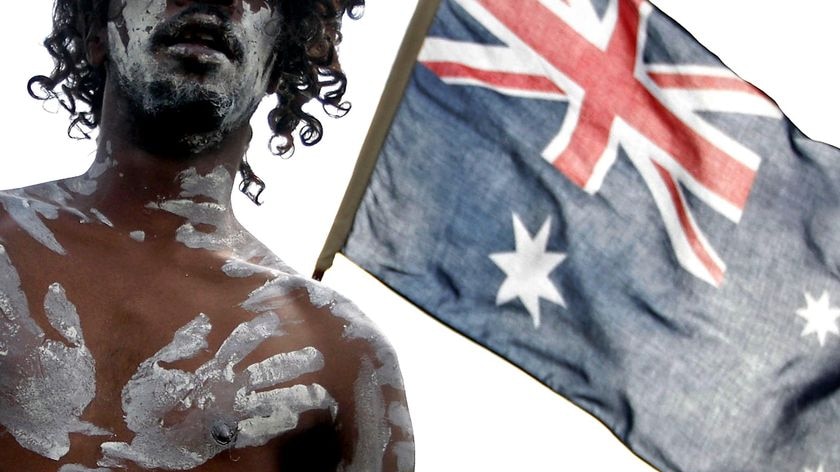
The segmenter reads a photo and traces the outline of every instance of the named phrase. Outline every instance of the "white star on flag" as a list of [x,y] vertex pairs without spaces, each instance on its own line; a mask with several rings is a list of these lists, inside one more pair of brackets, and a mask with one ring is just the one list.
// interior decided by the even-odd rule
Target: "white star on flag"
[[507,276],[497,292],[496,304],[501,305],[519,298],[533,319],[534,327],[538,328],[540,324],[540,312],[539,299],[542,298],[565,307],[565,301],[553,283],[549,280],[549,275],[567,256],[563,253],[546,251],[551,221],[551,217],[547,218],[536,235],[532,238],[517,214],[513,213],[513,225],[516,248],[514,252],[495,253],[488,256]]
[[806,325],[802,332],[801,336],[805,336],[816,333],[820,346],[824,345],[828,333],[832,333],[836,335],[840,335],[840,331],[835,321],[840,317],[840,309],[831,307],[829,301],[828,291],[824,291],[819,299],[815,300],[810,293],[805,292],[806,303],[806,307],[796,310],[797,315],[806,320]]

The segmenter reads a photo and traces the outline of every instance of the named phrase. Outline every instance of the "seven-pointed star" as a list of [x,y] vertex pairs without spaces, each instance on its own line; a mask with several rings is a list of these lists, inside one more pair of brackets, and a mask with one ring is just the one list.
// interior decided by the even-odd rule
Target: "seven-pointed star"
[[806,303],[806,307],[798,309],[795,313],[806,320],[806,325],[802,332],[801,336],[806,336],[814,333],[817,335],[820,346],[824,345],[828,333],[832,333],[836,335],[840,335],[836,321],[840,314],[840,309],[836,308],[830,306],[828,292],[824,290],[819,299],[815,300],[810,293],[805,292]]
[[496,302],[498,306],[511,301],[518,297],[532,317],[535,328],[540,326],[540,314],[539,299],[542,298],[565,307],[565,301],[553,283],[549,280],[549,275],[567,256],[563,253],[546,251],[551,221],[549,216],[533,239],[517,214],[513,213],[513,222],[516,251],[512,252],[490,254],[490,258],[507,276],[498,291]]

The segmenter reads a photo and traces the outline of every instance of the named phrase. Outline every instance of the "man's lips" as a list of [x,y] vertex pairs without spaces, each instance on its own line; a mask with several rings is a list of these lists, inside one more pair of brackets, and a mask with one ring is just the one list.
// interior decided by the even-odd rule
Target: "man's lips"
[[186,18],[176,20],[165,26],[159,33],[156,43],[160,45],[160,49],[165,49],[177,55],[203,57],[215,57],[224,56],[231,61],[237,61],[241,56],[241,47],[239,42],[231,32],[229,27],[220,19],[211,15],[193,15]]

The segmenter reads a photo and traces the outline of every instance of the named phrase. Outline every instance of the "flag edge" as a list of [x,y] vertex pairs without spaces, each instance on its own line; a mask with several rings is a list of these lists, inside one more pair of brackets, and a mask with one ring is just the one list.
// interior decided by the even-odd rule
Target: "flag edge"
[[419,0],[416,7],[391,69],[383,92],[338,210],[334,218],[333,223],[316,261],[312,277],[317,280],[321,280],[325,272],[332,266],[335,255],[340,252],[349,235],[357,212],[360,206],[381,150],[409,82],[413,68],[427,33],[436,15],[441,0]]

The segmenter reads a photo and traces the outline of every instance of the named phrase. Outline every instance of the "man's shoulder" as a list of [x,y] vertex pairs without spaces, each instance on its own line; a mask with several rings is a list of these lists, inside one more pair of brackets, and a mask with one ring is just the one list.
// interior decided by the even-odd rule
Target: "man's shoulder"
[[[241,306],[247,310],[254,312],[262,312],[276,310],[301,309],[307,312],[307,316],[328,316],[340,320],[342,326],[341,335],[344,339],[364,339],[374,342],[385,342],[383,338],[371,320],[367,318],[353,302],[323,283],[291,271],[289,272],[275,272],[273,277],[258,288],[252,291]],[[314,315],[313,312],[320,312],[320,315]]]
[[61,254],[65,251],[57,241],[47,225],[47,221],[56,220],[62,212],[70,213],[82,220],[91,219],[89,215],[74,207],[72,203],[73,197],[72,193],[63,185],[62,181],[52,181],[24,187],[5,190],[0,190],[0,242],[14,236],[22,231],[32,238],[53,251]]
[[375,324],[350,300],[321,282],[293,273],[281,273],[250,293],[249,297],[240,305],[247,310],[256,313],[276,312],[281,314],[289,312],[294,320],[315,327],[317,336],[328,336],[329,341],[346,347],[345,354],[353,358],[353,362],[366,361],[378,366],[387,366],[394,370],[387,375],[386,383],[401,387],[401,382],[393,348]]

